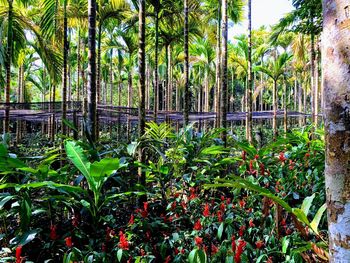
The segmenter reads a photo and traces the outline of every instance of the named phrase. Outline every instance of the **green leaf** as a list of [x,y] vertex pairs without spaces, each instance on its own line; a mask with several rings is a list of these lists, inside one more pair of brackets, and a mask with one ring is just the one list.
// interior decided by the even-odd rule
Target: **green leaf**
[[289,246],[289,238],[285,237],[282,239],[282,251],[285,255],[287,252],[287,250]]
[[315,216],[310,224],[311,227],[313,231],[317,234],[318,234],[318,226],[323,215],[326,210],[327,207],[325,203],[324,205],[320,207]]
[[13,198],[15,197],[13,196],[9,195],[11,196],[5,196],[5,197],[1,199],[0,204],[0,209],[2,209],[5,204]]
[[130,156],[134,156],[136,154],[136,150],[138,146],[138,143],[137,142],[133,142],[127,146],[127,151]]
[[199,260],[199,262],[197,261],[199,263],[205,263],[207,262],[207,258],[206,254],[204,250],[198,250],[198,255],[197,253]]
[[20,226],[22,230],[26,230],[28,229],[31,217],[31,203],[29,198],[30,197],[26,195],[24,199],[21,201],[20,208]]
[[189,263],[198,263],[195,261],[197,256],[198,250],[197,248],[193,249],[189,254],[188,259]]
[[219,146],[213,145],[215,146],[211,146],[202,150],[200,154],[205,155],[213,155],[224,154],[229,152],[230,151],[223,146]]
[[224,223],[222,222],[219,227],[217,235],[219,240],[221,240],[223,231],[224,229]]
[[95,185],[93,180],[90,174],[90,167],[91,163],[87,160],[87,158],[83,152],[83,149],[79,146],[73,141],[66,141],[65,143],[65,147],[67,154],[68,157],[72,162],[79,170],[85,177],[91,190],[95,189]]
[[302,204],[301,209],[304,213],[307,216],[309,212],[309,210],[315,197],[315,194],[312,194],[314,195],[305,198]]
[[123,250],[121,249],[120,248],[117,252],[117,258],[119,262],[121,262],[123,254]]
[[74,124],[74,123],[68,120],[63,118],[62,120],[65,125],[70,128],[76,132],[78,132],[77,126],[76,128]]
[[23,246],[27,244],[33,240],[39,232],[39,229],[35,229],[26,232],[22,235],[16,236],[17,237],[13,239],[9,242],[12,244],[20,245]]
[[305,214],[301,209],[297,208],[293,208],[293,209],[292,213],[296,216],[298,220],[304,223],[309,226],[310,226],[310,223]]

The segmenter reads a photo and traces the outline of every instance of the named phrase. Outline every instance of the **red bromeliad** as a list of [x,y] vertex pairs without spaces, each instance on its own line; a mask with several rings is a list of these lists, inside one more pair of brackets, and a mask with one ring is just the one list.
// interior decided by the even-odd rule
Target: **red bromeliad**
[[244,230],[245,232],[246,227],[247,226],[243,225],[239,228],[239,235],[241,238],[244,234]]
[[278,157],[281,162],[285,162],[287,159],[284,154],[284,152],[280,152],[279,157]]
[[128,224],[129,225],[133,225],[134,223],[134,216],[132,213],[129,221]]
[[196,245],[197,245],[200,249],[203,242],[203,238],[201,238],[197,236],[196,236],[194,240],[195,240]]
[[264,245],[264,242],[261,240],[260,240],[255,243],[255,244],[257,248],[257,249],[261,249]]
[[236,241],[235,236],[232,235],[231,240],[232,251],[234,252],[236,249]]

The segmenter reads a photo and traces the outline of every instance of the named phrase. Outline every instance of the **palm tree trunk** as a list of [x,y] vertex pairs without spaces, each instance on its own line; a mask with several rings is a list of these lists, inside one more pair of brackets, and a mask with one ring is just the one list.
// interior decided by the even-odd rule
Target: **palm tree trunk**
[[155,62],[154,81],[154,120],[156,123],[157,119],[159,98],[159,91],[158,72],[158,60],[159,40],[159,13],[157,8],[155,14],[156,15],[155,20]]
[[184,68],[185,82],[184,97],[183,102],[184,100],[184,126],[187,126],[189,123],[190,100],[190,94],[189,87],[190,89],[189,76],[189,15],[188,0],[184,0],[184,54],[185,52]]
[[274,80],[273,93],[273,129],[274,139],[276,140],[278,135],[277,124],[277,106],[278,108],[277,99],[277,80]]
[[[318,125],[318,120],[319,102],[319,67],[318,69],[319,62],[318,64],[319,57],[318,52],[317,53],[316,51],[315,60],[315,71],[314,90],[314,124],[316,129]],[[317,51],[318,51],[318,43],[317,45]]]
[[67,12],[66,8],[67,4],[67,0],[65,0],[64,3],[64,15],[63,36],[63,75],[62,84],[63,82],[62,91],[62,116],[61,120],[62,132],[63,135],[66,135],[67,131],[67,128],[65,123],[64,120],[67,119],[67,78],[68,58],[68,27]]
[[22,84],[21,73],[22,65],[20,65],[18,69],[18,80],[17,95],[17,103],[20,103],[21,95],[21,82]]
[[76,100],[79,101],[80,101],[80,71],[81,63],[80,65],[81,56],[80,51],[81,47],[81,43],[80,28],[78,28],[78,39],[77,56],[77,76],[76,93]]
[[228,33],[228,27],[227,4],[227,0],[223,0],[222,3],[222,45],[221,64],[222,68],[221,77],[222,84],[221,89],[221,98],[220,107],[221,111],[220,122],[220,126],[224,129],[221,135],[223,141],[226,147],[227,143],[227,130],[226,132],[227,124],[227,90],[228,74],[227,61],[228,55],[227,51]]
[[88,28],[89,26],[88,41],[88,57],[89,61],[88,66],[88,88],[87,92],[88,94],[87,99],[88,107],[87,130],[91,138],[92,142],[95,142],[96,138],[96,49],[95,51],[96,45],[96,0],[88,0],[88,17],[89,23]]
[[[139,52],[138,56],[139,82],[138,87],[139,85],[139,138],[143,137],[145,130],[145,84],[146,74],[145,67],[146,69],[145,61],[146,63],[145,56],[146,58],[145,45],[145,0],[139,0]],[[142,168],[139,168],[138,172],[139,176],[139,181],[142,186],[146,186],[146,176],[145,172],[142,172]],[[141,164],[145,162],[145,156],[144,147],[139,147],[139,156],[138,160]],[[143,196],[140,200],[140,204],[141,203],[147,200],[147,196]]]
[[251,0],[248,0],[248,75],[247,96],[247,107],[246,111],[247,111],[246,119],[247,131],[246,138],[250,144],[253,142],[253,138],[252,131],[253,133],[252,116],[252,93],[254,82],[253,82],[252,61],[252,30],[252,24],[251,26],[252,20],[251,15],[252,9],[251,4]]
[[112,61],[113,53],[113,49],[111,49],[110,60],[110,73],[109,71],[110,75],[110,105],[113,105],[113,86],[114,82],[113,65],[113,59]]
[[132,72],[132,67],[130,67],[128,75],[128,105],[126,105],[130,108],[133,107],[133,89]]
[[171,44],[169,44],[167,50],[167,54],[168,58],[167,62],[168,62],[167,68],[168,72],[167,77],[168,77],[167,84],[168,82],[167,93],[167,106],[166,110],[169,111],[173,110],[172,109],[172,92],[173,88],[172,83],[172,57]]
[[6,83],[5,94],[4,94],[6,106],[5,109],[4,129],[4,133],[9,133],[9,119],[10,107],[9,105],[10,101],[11,79],[11,63],[12,57],[13,35],[13,30],[12,26],[13,22],[13,0],[8,0],[9,9],[8,10],[8,28],[7,43],[6,64]]
[[218,12],[217,27],[217,31],[216,33],[217,37],[216,42],[217,40],[216,53],[216,85],[215,90],[216,88],[214,99],[214,107],[216,114],[216,127],[219,127],[221,122],[220,119],[221,114],[220,111],[221,90],[221,81],[220,83],[221,77],[221,10],[222,0],[218,0]]
[[348,9],[348,1],[344,0],[323,0],[323,19],[322,54],[323,82],[325,93],[324,101],[325,105],[324,109],[325,125],[326,158],[325,173],[327,208],[328,213],[329,253],[331,263],[340,262],[349,262],[350,256],[350,246],[349,242],[350,232],[349,224],[350,220],[350,172],[349,168],[350,158],[349,144],[350,138],[349,111],[350,78],[344,76],[344,72],[348,72],[349,68],[347,60],[350,55],[347,45],[347,40],[350,34],[341,25],[347,22],[348,18],[344,14],[344,10]]
[[102,28],[102,21],[99,21],[98,31],[97,52],[97,81],[96,86],[97,96],[96,94],[97,103],[98,105],[101,101],[101,46]]
[[210,86],[209,81],[209,74],[208,70],[206,70],[205,79],[205,112],[209,112],[210,111],[209,106],[209,84]]
[[287,134],[288,127],[287,112],[287,82],[285,78],[284,81],[284,104],[283,102],[284,106],[284,133],[286,137]]
[[312,31],[311,36],[311,59],[310,63],[311,71],[311,97],[310,95],[311,101],[311,107],[312,121],[314,124],[315,120],[315,100],[314,96],[315,92],[315,35]]

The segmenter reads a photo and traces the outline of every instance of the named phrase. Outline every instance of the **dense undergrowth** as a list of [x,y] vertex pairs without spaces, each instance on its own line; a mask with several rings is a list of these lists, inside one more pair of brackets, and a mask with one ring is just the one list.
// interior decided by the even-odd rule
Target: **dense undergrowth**
[[[0,241],[1,247],[0,262],[212,262],[319,262],[327,260],[327,243],[326,220],[322,216],[325,209],[324,174],[324,142],[322,133],[314,133],[311,141],[310,129],[295,130],[287,135],[258,149],[231,136],[226,149],[219,138],[221,130],[212,130],[207,133],[197,133],[190,127],[176,134],[165,124],[149,123],[146,134],[138,141],[127,145],[110,143],[93,146],[81,141],[65,140],[64,150],[45,148],[46,154],[36,157],[31,149],[17,148],[19,155],[14,153],[3,144],[0,145],[0,204],[1,228]],[[137,154],[140,147],[144,148],[147,162],[139,164]],[[146,173],[147,187],[139,185],[139,169]]]

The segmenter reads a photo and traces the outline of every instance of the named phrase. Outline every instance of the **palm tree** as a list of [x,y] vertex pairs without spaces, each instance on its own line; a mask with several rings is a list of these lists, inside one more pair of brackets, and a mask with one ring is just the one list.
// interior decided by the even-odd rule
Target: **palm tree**
[[88,17],[89,21],[88,32],[88,59],[89,57],[88,66],[88,90],[87,88],[88,96],[88,107],[87,128],[87,133],[90,137],[92,142],[95,142],[96,136],[96,76],[96,18],[96,0],[88,0]]
[[249,143],[252,143],[253,138],[252,131],[253,133],[252,118],[252,92],[254,84],[253,80],[252,63],[252,30],[251,26],[252,20],[251,13],[252,11],[251,0],[248,0],[248,75],[247,96],[247,103],[246,128],[246,137]]
[[228,55],[227,51],[228,33],[228,27],[227,4],[227,0],[222,0],[222,41],[221,64],[221,84],[220,113],[221,113],[220,120],[220,127],[224,129],[221,135],[225,145],[226,147],[227,141],[227,130],[226,132],[227,124],[227,95],[228,69],[227,65]]
[[292,57],[292,56],[287,53],[283,53],[280,55],[275,59],[270,60],[266,66],[259,66],[255,69],[264,73],[268,76],[273,80],[273,124],[274,138],[276,139],[278,134],[277,129],[277,110],[278,106],[277,87],[278,81],[280,78],[284,73],[285,66]]
[[189,24],[188,19],[189,21],[189,15],[188,0],[184,0],[184,51],[185,55],[184,62],[184,76],[185,80],[184,101],[184,126],[187,126],[189,122],[190,100],[189,85]]

